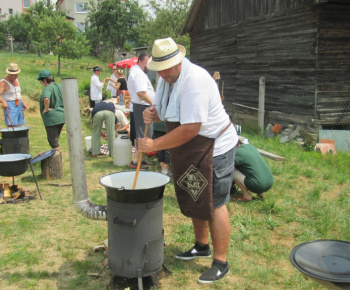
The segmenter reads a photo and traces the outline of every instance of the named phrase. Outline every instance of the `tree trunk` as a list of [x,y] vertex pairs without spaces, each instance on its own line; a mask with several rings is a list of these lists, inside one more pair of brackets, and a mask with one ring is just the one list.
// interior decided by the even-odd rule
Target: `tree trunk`
[[58,76],[60,76],[60,63],[61,63],[60,59],[61,59],[60,55],[58,55]]
[[59,179],[63,178],[63,169],[62,156],[61,152],[57,151],[56,150],[55,154],[41,161],[42,177],[43,179],[48,180],[52,180]]

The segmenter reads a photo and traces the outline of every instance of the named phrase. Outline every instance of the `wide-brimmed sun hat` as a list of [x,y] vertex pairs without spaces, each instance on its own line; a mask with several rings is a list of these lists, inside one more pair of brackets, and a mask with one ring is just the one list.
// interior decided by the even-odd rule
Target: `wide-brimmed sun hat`
[[6,73],[9,74],[19,74],[21,70],[20,69],[16,63],[10,63],[7,69],[6,68]]
[[152,57],[150,57],[147,64],[147,69],[155,71],[159,71],[168,69],[178,64],[182,61],[186,54],[186,50],[184,46],[175,43],[175,41],[170,37],[168,38],[155,40],[152,50]]

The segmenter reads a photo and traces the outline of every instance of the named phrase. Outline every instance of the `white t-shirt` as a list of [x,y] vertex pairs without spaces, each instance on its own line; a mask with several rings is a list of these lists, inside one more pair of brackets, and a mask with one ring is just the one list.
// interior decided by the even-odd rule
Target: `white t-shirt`
[[155,93],[152,85],[148,77],[141,68],[140,66],[136,65],[131,68],[128,79],[127,84],[128,82],[128,89],[131,99],[131,103],[137,104],[148,105],[150,105],[148,103],[142,100],[138,97],[137,93],[144,91],[153,101]]
[[90,94],[91,100],[96,101],[98,100],[102,100],[102,90],[104,85],[101,81],[100,83],[99,77],[95,74],[93,74],[91,78],[90,89]]
[[[109,90],[111,91],[111,95],[112,97],[116,97],[117,90],[110,84],[116,85],[117,84],[112,81],[109,81],[106,88],[106,91]],[[115,76],[114,72],[110,77],[112,79],[116,81],[119,79]]]
[[230,119],[222,103],[220,93],[217,85],[213,79],[206,70],[194,64],[191,64],[183,85],[179,95],[180,111],[180,124],[202,123],[199,133],[199,135],[210,138],[215,138],[214,157],[222,154],[233,148],[238,143],[238,137],[235,129],[232,125],[221,135],[217,138],[221,131],[225,129],[230,122]]

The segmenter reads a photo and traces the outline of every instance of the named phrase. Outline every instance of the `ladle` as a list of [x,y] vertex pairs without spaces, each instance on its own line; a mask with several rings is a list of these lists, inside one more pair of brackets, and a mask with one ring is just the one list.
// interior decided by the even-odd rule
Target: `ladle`
[[8,108],[5,109],[5,110],[10,124],[13,130],[14,132],[15,130],[12,124],[10,117],[8,113]]
[[[140,152],[138,162],[134,181],[132,190],[133,189],[137,188],[136,187],[138,176],[140,169],[142,158],[143,152]],[[149,125],[147,124],[145,128],[144,137],[145,138],[147,136]]]

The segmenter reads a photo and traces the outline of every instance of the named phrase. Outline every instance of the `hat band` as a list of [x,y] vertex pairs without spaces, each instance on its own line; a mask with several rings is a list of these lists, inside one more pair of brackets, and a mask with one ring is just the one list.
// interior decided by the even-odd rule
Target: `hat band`
[[177,49],[177,50],[170,54],[163,57],[153,57],[152,55],[152,60],[156,62],[159,62],[167,60],[173,57],[179,53],[179,49]]
[[19,69],[15,70],[8,69],[8,71],[13,72],[17,72],[18,70]]

